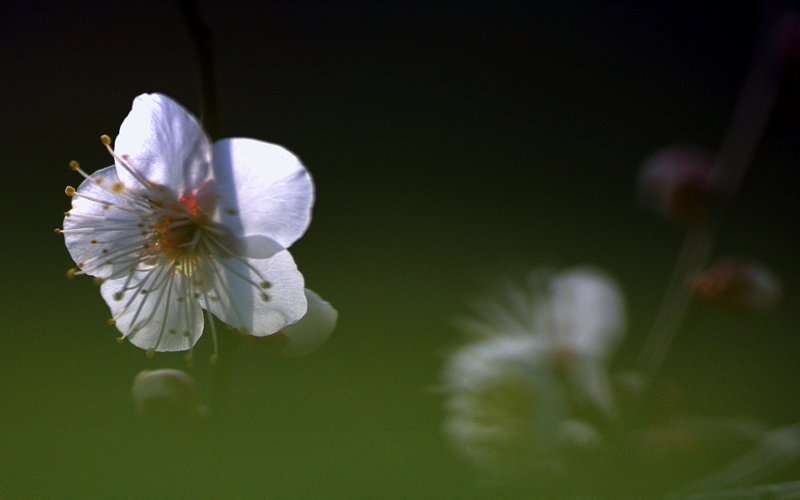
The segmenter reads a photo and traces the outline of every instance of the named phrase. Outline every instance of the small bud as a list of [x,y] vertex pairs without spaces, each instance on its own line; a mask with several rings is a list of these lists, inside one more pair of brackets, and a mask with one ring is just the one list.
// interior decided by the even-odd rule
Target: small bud
[[724,258],[719,260],[692,280],[690,284],[692,295],[700,301],[734,311],[749,313],[763,313],[768,312],[774,308],[780,300],[781,292],[781,286],[777,277],[765,268],[762,264],[744,259],[730,258]]
[[718,180],[713,174],[713,156],[709,150],[692,146],[674,146],[658,152],[647,161],[641,169],[637,181],[637,196],[641,204],[671,220],[688,223],[705,217],[719,195],[720,187]]
[[335,327],[338,316],[337,311],[327,302],[310,290],[305,289],[308,308],[306,315],[297,322],[284,328],[280,331],[266,337],[245,337],[245,343],[252,348],[264,348],[288,357],[301,357],[309,354],[326,342]]
[[161,369],[152,371],[145,370],[139,373],[133,380],[132,393],[137,414],[145,420],[155,423],[174,425],[181,425],[189,423],[196,423],[204,418],[207,411],[206,407],[199,403],[199,392],[194,379],[182,371],[171,369]]

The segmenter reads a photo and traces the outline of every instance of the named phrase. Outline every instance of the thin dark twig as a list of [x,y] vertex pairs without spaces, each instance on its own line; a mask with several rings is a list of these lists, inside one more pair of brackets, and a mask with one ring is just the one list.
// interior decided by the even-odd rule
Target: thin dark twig
[[217,100],[215,74],[215,67],[213,53],[212,32],[208,24],[200,18],[195,0],[178,0],[177,2],[181,10],[192,38],[199,74],[199,81],[200,109],[199,116],[207,133],[213,138],[217,138],[218,126]]
[[688,230],[664,297],[638,362],[640,369],[649,376],[655,375],[662,365],[669,347],[684,317],[689,304],[688,280],[702,270],[711,254],[727,206],[738,190],[768,121],[777,98],[783,66],[770,51],[774,49],[771,43],[772,39],[767,35],[755,55],[754,60],[740,94],[730,123],[715,159],[714,174],[721,184],[722,196],[709,217]]

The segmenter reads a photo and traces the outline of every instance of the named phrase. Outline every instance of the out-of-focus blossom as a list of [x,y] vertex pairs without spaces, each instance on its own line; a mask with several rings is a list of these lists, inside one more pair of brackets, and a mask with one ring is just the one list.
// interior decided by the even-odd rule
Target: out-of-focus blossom
[[552,465],[562,451],[578,449],[589,450],[603,439],[595,423],[613,419],[616,412],[607,371],[609,359],[624,334],[625,320],[624,301],[615,283],[605,274],[592,268],[579,267],[554,275],[547,272],[532,272],[522,286],[507,284],[497,297],[489,297],[475,306],[475,314],[459,323],[462,329],[477,339],[452,353],[444,370],[444,382],[447,393],[445,432],[462,454],[477,464],[496,471],[511,472],[530,466]]
[[720,187],[719,181],[713,174],[713,156],[711,152],[700,147],[680,145],[659,151],[646,161],[640,171],[637,181],[637,197],[642,205],[655,211],[668,219],[683,222],[691,222],[706,216],[719,195]]
[[193,378],[184,372],[173,369],[150,370],[141,371],[135,378],[132,387],[132,394],[137,414],[146,420],[156,423],[172,425],[193,425],[203,420],[207,413],[207,408],[199,402],[199,391]]
[[562,384],[555,377],[550,368],[545,344],[535,337],[509,336],[497,336],[466,345],[454,353],[449,359],[444,371],[444,383],[449,395],[446,404],[447,414],[443,429],[454,447],[466,458],[478,466],[499,474],[511,474],[537,465],[548,456],[558,442],[558,425],[566,416],[566,393]]
[[690,285],[693,296],[697,299],[709,304],[740,312],[751,313],[764,313],[773,309],[778,303],[782,294],[780,280],[762,264],[749,260],[733,258],[724,258],[718,260],[692,280]]

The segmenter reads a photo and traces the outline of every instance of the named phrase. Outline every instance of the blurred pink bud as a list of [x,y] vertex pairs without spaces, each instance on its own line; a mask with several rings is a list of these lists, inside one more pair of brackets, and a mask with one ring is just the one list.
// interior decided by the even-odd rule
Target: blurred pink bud
[[692,280],[690,285],[693,296],[704,302],[729,309],[749,313],[761,313],[768,312],[776,306],[781,296],[781,286],[777,277],[765,268],[762,264],[744,259],[730,258],[725,258],[719,260]]
[[641,204],[672,220],[690,223],[707,214],[719,190],[718,183],[713,175],[713,154],[706,149],[694,146],[678,145],[659,151],[648,159],[640,171],[637,183],[637,195]]
[[133,380],[132,393],[137,414],[149,421],[157,423],[181,425],[195,423],[203,420],[207,412],[207,408],[199,403],[199,391],[193,378],[182,371],[171,369],[161,369],[152,371],[146,370],[139,373]]

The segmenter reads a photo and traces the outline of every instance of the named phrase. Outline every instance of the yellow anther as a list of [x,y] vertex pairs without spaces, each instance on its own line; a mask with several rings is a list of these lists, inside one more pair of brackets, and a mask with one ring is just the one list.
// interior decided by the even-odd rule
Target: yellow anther
[[66,275],[68,279],[73,279],[78,271],[78,269],[76,268],[72,268],[67,271]]
[[71,186],[67,186],[65,189],[65,194],[70,197],[72,197],[74,196],[76,192],[75,188]]
[[63,232],[61,228],[55,228],[54,231],[56,234],[62,234],[62,232]]
[[94,277],[93,279],[93,283],[97,286],[98,286],[102,285],[104,281],[103,279],[98,277]]
[[80,165],[77,161],[73,160],[69,162],[69,168],[74,171],[76,171],[80,169]]
[[111,138],[107,135],[103,134],[104,135],[101,135],[100,139],[103,145],[108,146],[110,146],[111,142]]
[[116,193],[122,192],[125,188],[123,183],[119,182],[112,183],[111,190]]
[[149,348],[146,353],[146,355],[147,359],[151,359],[153,358],[155,354],[155,350],[153,348]]
[[[113,326],[116,323],[114,318],[109,318],[107,321],[108,324]],[[123,339],[124,341],[124,337],[120,337]]]
[[217,363],[219,358],[218,354],[215,353],[215,354],[210,355],[209,359],[209,363],[213,366],[216,366]]
[[116,339],[117,343],[121,344],[124,343],[126,339],[125,336],[121,336]]

